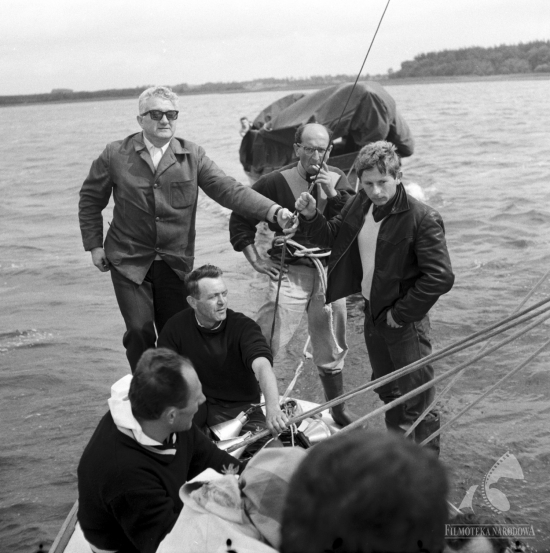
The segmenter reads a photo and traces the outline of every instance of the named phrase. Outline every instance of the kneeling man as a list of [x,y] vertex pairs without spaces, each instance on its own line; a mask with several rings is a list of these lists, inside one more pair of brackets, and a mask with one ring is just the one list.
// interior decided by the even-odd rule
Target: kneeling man
[[166,324],[158,339],[159,346],[169,348],[189,358],[196,370],[207,400],[199,409],[194,421],[199,427],[212,426],[237,417],[240,412],[249,410],[252,405],[260,403],[260,392],[264,394],[266,406],[266,417],[259,407],[253,410],[244,426],[243,431],[267,428],[275,432],[281,432],[285,430],[288,419],[279,406],[279,397],[276,379],[272,369],[272,353],[258,325],[249,317],[227,308],[227,288],[222,278],[223,270],[211,265],[205,265],[188,274],[185,281],[189,295],[186,300],[192,309],[185,309],[171,318]]
[[229,454],[217,448],[191,422],[199,407],[205,400],[197,374],[190,363],[171,350],[162,349],[144,351],[133,376],[127,375],[114,385],[109,403],[110,411],[103,417],[86,448],[78,465],[78,480],[79,502],[78,519],[86,539],[95,553],[119,552],[130,553],[154,553],[163,539],[173,527],[183,506],[179,494],[180,486],[209,467],[220,472],[231,465],[239,466],[239,462]]

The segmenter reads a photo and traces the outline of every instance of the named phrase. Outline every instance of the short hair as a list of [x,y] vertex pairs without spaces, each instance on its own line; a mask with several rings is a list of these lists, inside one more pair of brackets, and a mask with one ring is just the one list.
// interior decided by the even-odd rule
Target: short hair
[[220,268],[210,264],[206,264],[194,270],[185,276],[185,283],[187,288],[188,294],[198,299],[200,295],[198,282],[205,278],[218,278],[222,276],[223,272]]
[[487,529],[487,533],[491,536],[490,541],[493,547],[494,553],[506,553],[507,549],[511,544],[510,540],[507,537],[498,535],[494,521],[485,516],[479,516],[472,513],[461,513],[449,521],[449,525],[453,527],[453,536],[445,538],[445,543],[449,549],[458,553],[472,540],[475,539],[475,535],[469,535],[465,530],[472,526],[482,526]]
[[143,91],[139,97],[138,102],[139,114],[143,114],[145,112],[146,104],[149,98],[156,96],[170,101],[171,101],[177,109],[179,102],[178,96],[168,87],[164,86],[152,86]]
[[294,139],[294,143],[297,144],[301,143],[303,133],[306,127],[313,124],[318,125],[319,125],[325,129],[328,135],[329,140],[329,144],[332,139],[333,133],[333,131],[324,125],[319,123],[304,123],[306,124],[301,124],[296,130]]
[[446,498],[448,487],[445,470],[435,455],[416,444],[392,433],[377,433],[360,428],[333,436],[312,448],[291,479],[283,516],[281,551],[285,553],[319,553],[332,550],[358,553],[438,551],[442,549],[448,512]]
[[187,404],[189,393],[189,386],[182,374],[182,366],[193,367],[189,360],[166,348],[147,349],[142,355],[136,367],[130,386],[128,395],[134,417],[138,420],[158,420],[167,407],[183,408]]
[[375,168],[382,174],[389,174],[395,179],[401,167],[401,160],[397,152],[395,145],[386,141],[378,141],[373,143],[368,144],[361,149],[355,161],[355,169],[359,178],[365,170],[371,170]]

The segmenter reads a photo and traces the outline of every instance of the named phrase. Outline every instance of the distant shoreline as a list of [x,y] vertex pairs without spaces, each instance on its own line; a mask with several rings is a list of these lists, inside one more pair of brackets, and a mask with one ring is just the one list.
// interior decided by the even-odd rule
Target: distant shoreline
[[[437,84],[446,83],[501,81],[536,80],[550,80],[550,73],[519,73],[517,74],[508,74],[479,76],[473,75],[402,78],[391,78],[372,79],[386,87],[392,86]],[[117,96],[102,96],[82,98],[71,98],[35,100],[30,98],[25,101],[26,96],[44,96],[48,93],[32,95],[18,95],[0,96],[0,108],[18,106],[25,106],[38,104],[54,104],[116,100],[123,100],[137,97],[134,91],[132,94]],[[319,89],[329,85],[320,83],[308,85],[284,85],[251,89],[208,91],[188,91],[178,92],[179,97],[214,94],[230,94],[280,91],[282,92],[299,89]],[[79,94],[87,91],[74,93]]]

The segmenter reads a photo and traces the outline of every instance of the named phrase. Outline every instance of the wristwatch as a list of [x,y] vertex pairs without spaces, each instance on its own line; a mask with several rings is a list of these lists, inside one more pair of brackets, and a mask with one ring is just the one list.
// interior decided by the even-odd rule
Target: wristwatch
[[273,215],[273,223],[277,223],[277,218],[279,211],[281,211],[283,209],[280,205],[275,211]]

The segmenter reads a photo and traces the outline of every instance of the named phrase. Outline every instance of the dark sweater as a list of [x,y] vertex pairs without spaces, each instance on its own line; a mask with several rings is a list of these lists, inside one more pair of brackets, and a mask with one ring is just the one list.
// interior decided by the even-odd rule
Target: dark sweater
[[[279,171],[275,171],[262,176],[252,187],[254,190],[293,212],[296,200],[290,187],[281,172],[291,166],[283,168]],[[261,221],[232,212],[229,225],[231,243],[236,251],[241,251],[247,246],[255,243],[256,226]],[[350,197],[356,194],[350,185],[345,175],[340,169],[329,166],[331,172],[341,174],[336,186],[337,196],[328,199],[323,213],[328,220],[337,215]],[[304,233],[300,227],[292,239],[304,246],[308,247],[317,246]],[[269,228],[278,235],[282,234],[281,229],[277,223],[268,223]],[[312,191],[313,197],[317,200],[317,186]]]
[[154,553],[162,540],[174,525],[183,506],[179,493],[180,487],[188,480],[210,467],[218,471],[229,464],[240,465],[233,457],[215,446],[194,426],[188,431],[176,434],[175,454],[157,453],[143,446],[117,429],[110,411],[102,419],[84,451],[78,467],[78,482],[79,502],[78,519],[87,540],[101,549],[116,550],[120,553]]
[[218,328],[211,330],[198,326],[193,309],[185,309],[171,318],[164,326],[158,340],[158,347],[166,347],[190,359],[197,373],[206,397],[227,401],[248,401],[252,403],[260,403],[260,387],[251,366],[256,358],[265,357],[272,363],[272,353],[258,325],[251,319],[243,314],[228,309],[226,318]]

